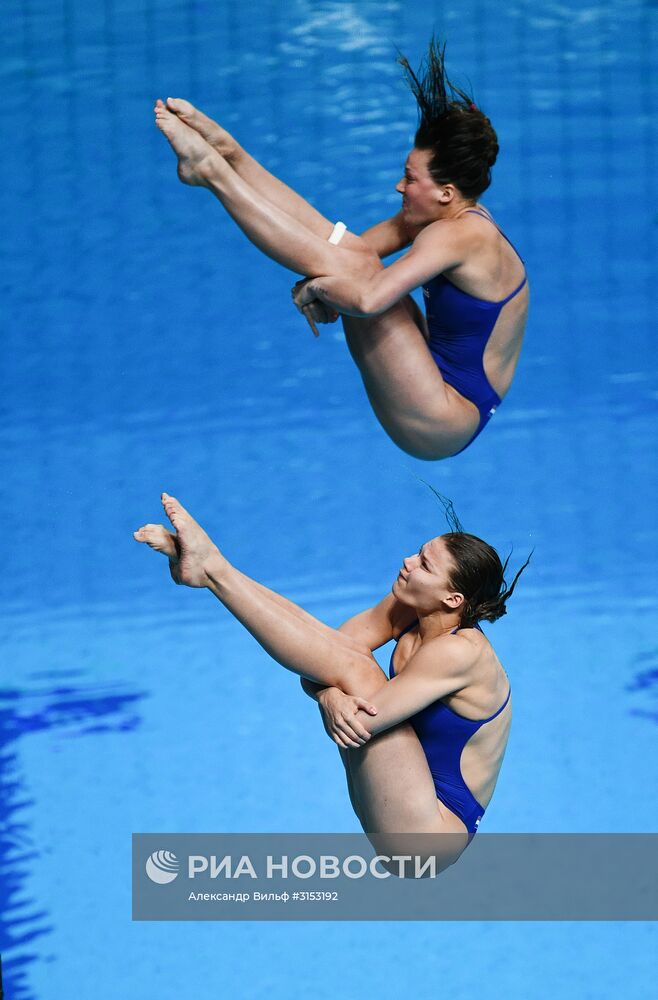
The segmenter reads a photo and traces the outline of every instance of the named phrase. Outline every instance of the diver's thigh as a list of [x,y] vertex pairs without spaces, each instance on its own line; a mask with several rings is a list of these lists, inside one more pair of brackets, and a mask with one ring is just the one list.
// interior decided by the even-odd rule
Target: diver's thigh
[[348,751],[351,776],[354,792],[359,802],[364,822],[369,830],[405,832],[431,832],[438,829],[441,821],[434,786],[425,755],[415,732],[410,724],[406,723],[378,735],[361,748]]
[[394,442],[407,452],[423,459],[436,459],[446,457],[458,451],[472,438],[479,424],[478,409],[445,383],[438,367],[429,350],[424,333],[412,317],[414,308],[402,301],[378,317],[343,317],[343,325],[349,350],[360,371],[366,391],[375,415]]

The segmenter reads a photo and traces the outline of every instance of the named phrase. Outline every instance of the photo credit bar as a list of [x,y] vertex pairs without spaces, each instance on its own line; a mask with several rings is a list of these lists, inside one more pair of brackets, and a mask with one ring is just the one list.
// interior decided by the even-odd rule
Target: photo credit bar
[[646,921],[658,919],[658,834],[478,834],[462,854],[463,841],[451,834],[390,835],[373,845],[364,834],[142,833],[133,834],[133,920],[411,920]]

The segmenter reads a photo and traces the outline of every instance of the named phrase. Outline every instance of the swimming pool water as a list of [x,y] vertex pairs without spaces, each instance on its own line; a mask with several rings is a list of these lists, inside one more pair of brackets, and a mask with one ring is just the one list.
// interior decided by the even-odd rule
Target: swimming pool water
[[[658,677],[655,591],[658,379],[653,338],[655,235],[655,4],[638,2],[429,4],[258,0],[248,6],[200,2],[7,2],[0,11],[5,129],[1,192],[4,354],[0,390],[5,528],[0,695],[0,791],[3,796],[1,946],[10,1000],[55,997],[324,997],[362,995],[467,998],[650,997],[654,978],[655,930],[644,924],[151,925],[130,923],[130,833],[142,830],[356,830],[336,756],[311,703],[208,595],[174,589],[164,567],[131,540],[134,527],[159,517],[161,490],[179,495],[241,568],[333,624],[385,594],[404,555],[444,525],[423,478],[453,499],[464,525],[522,561],[532,547],[535,555],[505,618],[488,630],[515,687],[515,721],[504,768],[483,828],[492,831],[645,831],[657,826],[655,755]],[[174,159],[151,121],[155,96],[188,96],[228,125],[244,145],[331,216],[362,230],[399,204],[394,188],[415,129],[414,107],[395,64],[395,45],[416,62],[434,27],[448,38],[448,66],[491,117],[500,135],[501,155],[485,202],[526,259],[533,295],[527,339],[515,384],[487,430],[464,455],[427,465],[402,455],[377,427],[337,325],[315,340],[289,303],[291,276],[255,252],[207,193],[178,185]]]

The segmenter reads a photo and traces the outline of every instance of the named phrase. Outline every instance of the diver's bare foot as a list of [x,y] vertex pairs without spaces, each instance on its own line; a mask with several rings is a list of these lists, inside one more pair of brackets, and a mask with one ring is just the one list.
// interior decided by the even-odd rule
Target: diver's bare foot
[[166,137],[178,158],[178,176],[183,183],[195,186],[206,186],[218,159],[217,155],[199,133],[185,124],[181,119],[166,108],[162,101],[158,100],[155,107],[156,124]]
[[212,580],[217,581],[228,567],[228,563],[206,533],[175,498],[163,493],[161,498],[165,512],[176,530],[175,534],[167,530],[163,525],[147,524],[134,532],[134,538],[166,556],[169,560],[171,574],[176,583],[194,587],[208,587]]
[[179,562],[179,551],[176,542],[177,536],[173,533],[167,530],[163,524],[147,524],[133,533],[133,537],[141,543],[145,543],[155,550],[168,557],[171,562]]
[[167,98],[166,107],[179,117],[183,122],[196,131],[221,155],[226,159],[230,159],[237,149],[237,143],[229,132],[186,100],[177,98]]

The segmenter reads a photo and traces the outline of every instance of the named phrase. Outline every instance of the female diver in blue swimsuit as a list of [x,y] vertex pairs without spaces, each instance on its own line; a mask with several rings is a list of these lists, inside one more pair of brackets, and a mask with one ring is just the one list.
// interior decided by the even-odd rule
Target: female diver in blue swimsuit
[[[177,154],[180,180],[212,191],[252,242],[275,261],[311,279],[296,284],[292,297],[311,323],[330,321],[341,313],[348,345],[361,373],[374,412],[388,434],[402,449],[419,458],[433,460],[453,455],[467,447],[484,428],[511,384],[521,347],[528,306],[528,286],[522,260],[477,199],[489,185],[499,146],[491,123],[467,94],[452,85],[445,74],[444,51],[432,40],[426,70],[420,79],[401,58],[419,107],[420,123],[397,190],[402,196],[401,211],[358,236],[346,231],[343,223],[333,224],[253,159],[231,135],[184,100],[171,99],[155,104],[156,122]],[[408,293],[422,285],[425,298],[426,321]],[[380,260],[407,247],[407,253],[385,268]]]
[[[451,834],[436,851],[443,867],[457,859],[472,838],[492,796],[507,743],[511,720],[510,683],[493,649],[479,627],[479,620],[494,621],[504,614],[523,566],[508,589],[504,581],[505,569],[493,547],[459,529],[425,543],[417,554],[404,559],[390,593],[377,605],[353,617],[335,631],[289,601],[236,570],[176,499],[163,493],[161,503],[176,533],[151,523],[135,531],[134,538],[169,557],[171,574],[177,583],[209,589],[279,664],[301,676],[304,690],[319,701],[327,731],[341,749],[352,805],[365,832],[380,849],[386,837],[416,834]],[[397,640],[387,681],[372,652],[392,639]]]

